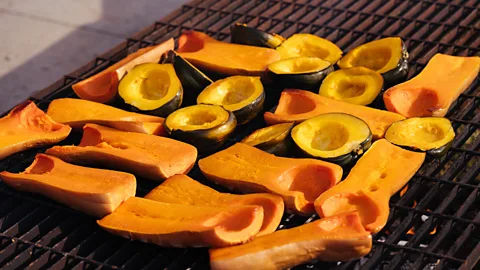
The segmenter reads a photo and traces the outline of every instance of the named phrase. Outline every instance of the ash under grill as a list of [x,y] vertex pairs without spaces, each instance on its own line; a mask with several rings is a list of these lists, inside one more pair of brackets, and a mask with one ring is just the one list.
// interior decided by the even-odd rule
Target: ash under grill
[[[165,18],[144,29],[113,49],[63,78],[32,98],[40,108],[45,110],[51,100],[63,97],[75,97],[70,87],[75,83],[96,73],[141,47],[163,42],[171,37],[178,37],[183,30],[192,29],[205,32],[218,40],[229,40],[229,26],[236,22],[242,22],[254,27],[286,36],[299,32],[307,32],[329,39],[345,51],[366,42],[386,36],[400,36],[406,43],[410,56],[409,78],[418,73],[436,52],[464,56],[480,55],[480,0],[439,1],[320,0],[302,1],[249,1],[207,0],[191,2]],[[472,87],[460,96],[447,115],[452,122],[457,136],[446,157],[427,161],[409,184],[407,191],[401,196],[397,193],[390,201],[391,210],[388,222],[384,229],[374,236],[374,245],[370,254],[361,259],[342,263],[318,262],[297,267],[303,269],[440,269],[473,268],[480,258],[480,106],[480,82],[478,78]],[[153,245],[130,241],[110,235],[99,228],[92,218],[39,196],[17,192],[0,183],[0,266],[7,269],[86,268],[155,269],[207,269],[209,264],[207,249],[185,249],[163,248]],[[35,154],[46,149],[35,149],[16,154],[0,162],[0,170],[21,171],[31,163]],[[314,220],[317,216],[307,217],[285,214],[279,228],[290,228]],[[241,127],[235,138],[229,141],[229,146],[262,125],[263,121],[260,116],[246,127]],[[139,178],[137,196],[142,196],[159,184]],[[196,167],[189,175],[209,186]],[[76,132],[61,144],[78,143],[81,136]],[[274,105],[276,97],[269,97],[266,107]]]

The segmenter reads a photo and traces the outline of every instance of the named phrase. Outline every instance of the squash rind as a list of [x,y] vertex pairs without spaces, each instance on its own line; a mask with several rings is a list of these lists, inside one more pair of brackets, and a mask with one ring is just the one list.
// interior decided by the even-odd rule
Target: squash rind
[[[284,123],[266,127],[255,131],[243,139],[241,142],[250,145],[277,156],[286,156],[292,144],[292,140],[290,136],[290,133],[294,126],[294,123]],[[287,128],[281,131],[281,133],[275,135],[275,137],[270,136],[270,138],[267,138],[268,140],[261,141],[255,140],[255,133],[261,132],[270,129],[283,128],[287,127]]]
[[236,23],[230,27],[231,39],[231,43],[254,46],[271,48],[274,49],[280,45],[285,39],[281,36],[277,34],[271,34],[252,27],[248,27],[246,24]]

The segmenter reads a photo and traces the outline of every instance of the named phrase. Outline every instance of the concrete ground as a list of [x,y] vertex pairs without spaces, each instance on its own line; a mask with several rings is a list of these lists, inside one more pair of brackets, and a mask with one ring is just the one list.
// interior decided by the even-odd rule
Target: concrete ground
[[186,0],[39,0],[0,0],[0,113],[6,111],[32,94],[51,84],[66,74],[76,69],[102,53],[113,47],[132,34],[160,19],[187,2]]

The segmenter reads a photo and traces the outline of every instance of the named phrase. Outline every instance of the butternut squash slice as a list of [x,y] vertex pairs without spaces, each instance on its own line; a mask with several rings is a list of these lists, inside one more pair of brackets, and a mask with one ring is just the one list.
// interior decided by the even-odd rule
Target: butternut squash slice
[[34,161],[24,172],[16,174],[7,172],[0,172],[0,179],[6,184],[20,191],[35,193],[40,194],[72,208],[99,218],[111,213],[123,202],[129,198],[135,196],[136,188],[136,177],[128,173],[83,167],[69,164],[55,157],[43,154],[37,154]]
[[264,119],[268,125],[272,125],[280,123],[293,122],[298,123],[318,115],[328,113],[343,113],[350,114],[357,117],[366,122],[371,130],[374,139],[378,139],[383,137],[386,130],[392,123],[406,118],[398,114],[359,105],[351,104],[318,95],[311,92],[293,89],[287,89],[282,92],[277,108],[274,113],[268,112],[264,112]]
[[179,47],[177,51],[181,56],[199,68],[224,75],[246,75],[259,76],[263,75],[268,65],[280,59],[280,55],[277,51],[272,49],[222,42],[214,39],[203,33],[195,31],[186,31],[178,38]]
[[145,63],[158,63],[162,55],[168,51],[174,49],[174,40],[172,38],[159,45],[142,48],[104,70],[88,78],[73,85],[72,87],[74,91],[80,98],[97,102],[104,103],[113,101],[117,94],[118,86],[119,82],[125,74],[131,70],[134,66]]
[[183,247],[200,247],[209,246],[220,247],[247,242],[255,236],[261,228],[263,219],[263,209],[259,206],[246,205],[221,207],[216,205],[212,207],[165,203],[137,197],[132,197],[125,202],[111,214],[105,217],[97,222],[102,228],[111,233],[125,238],[164,246]]
[[241,269],[249,269],[268,270],[285,269],[314,260],[331,261],[344,261],[359,258],[369,253],[372,245],[371,234],[364,229],[356,212],[351,212],[314,221],[310,223],[289,229],[280,230],[268,235],[258,237],[246,244],[210,250],[210,264],[212,270]]
[[445,116],[450,106],[458,97],[463,92],[469,87],[476,78],[479,72],[480,66],[480,57],[476,56],[472,57],[464,57],[452,56],[438,53],[431,58],[425,68],[415,77],[408,81],[390,88],[384,93],[383,97],[386,108],[390,111],[398,113],[408,118],[412,117],[431,116],[441,117]]
[[363,155],[352,169],[346,179],[331,189],[323,193],[315,202],[315,208],[320,217],[328,217],[352,211],[358,211],[362,222],[366,230],[376,233],[380,231],[386,223],[389,215],[389,199],[393,195],[406,184],[421,166],[425,158],[425,153],[415,152],[403,149],[390,143],[384,138],[373,143],[370,149]]
[[233,146],[202,159],[198,163],[201,171],[208,179],[229,189],[246,193],[269,192],[281,196],[284,200],[287,209],[292,212],[303,215],[310,215],[314,213],[313,202],[317,197],[340,181],[342,174],[342,168],[335,164],[313,159],[299,159],[278,157],[251,146],[242,143],[238,143]]
[[263,223],[258,235],[262,235],[271,233],[275,231],[280,223],[284,210],[284,204],[282,198],[273,194],[264,193],[260,194],[234,195],[236,194],[221,193],[211,188],[204,185],[185,175],[173,175],[145,196],[146,199],[169,203],[183,204],[201,206],[209,206],[213,207],[217,206],[240,205],[255,205],[263,207],[264,215]]
[[28,101],[12,109],[8,115],[0,119],[0,160],[12,154],[32,148],[54,144],[61,141],[67,137],[72,129],[68,126],[55,122],[32,102]]
[[100,164],[112,169],[129,172],[153,180],[157,180],[165,179],[176,174],[185,174],[189,172],[194,165],[197,157],[197,152],[196,148],[188,144],[168,138],[145,134],[120,131],[112,128],[92,124],[88,124],[83,127],[84,132],[81,142],[78,146],[55,146],[47,150],[47,154],[53,155],[58,157],[65,161],[76,164],[96,166]]
[[86,100],[68,98],[54,99],[50,104],[47,113],[53,120],[70,126],[74,129],[80,130],[86,123],[92,123],[107,126],[126,131],[150,134],[159,135],[166,135],[165,131],[163,127],[164,118],[160,117],[140,114],[126,111],[110,106],[99,103]]

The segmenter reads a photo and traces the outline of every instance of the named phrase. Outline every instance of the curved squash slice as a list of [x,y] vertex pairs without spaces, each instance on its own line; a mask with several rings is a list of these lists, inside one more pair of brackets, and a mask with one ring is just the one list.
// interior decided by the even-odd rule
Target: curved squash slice
[[359,118],[367,123],[372,133],[374,139],[382,138],[387,128],[394,122],[404,119],[401,115],[394,113],[339,101],[325,97],[306,91],[291,89],[287,89],[282,92],[278,105],[274,113],[268,112],[264,112],[264,119],[268,125],[289,122],[294,122],[298,123],[321,114],[336,112],[350,114]]
[[168,116],[164,124],[166,132],[172,137],[178,140],[186,142],[195,146],[199,152],[212,151],[219,148],[225,142],[235,129],[236,125],[236,119],[233,113],[224,109],[223,106],[200,104],[179,109]]
[[203,33],[194,31],[186,31],[178,38],[179,47],[177,51],[181,56],[199,68],[225,75],[246,75],[261,76],[269,64],[280,59],[278,52],[272,49],[243,45],[233,44],[219,41],[214,39]]
[[258,237],[246,244],[210,250],[210,263],[212,270],[243,269],[273,270],[280,269],[287,269],[313,260],[332,261],[345,261],[362,257],[370,252],[372,244],[371,234],[363,228],[357,213],[353,212],[317,220],[310,223],[289,229],[280,230],[268,235]]
[[251,134],[244,138],[241,142],[260,149],[269,153],[274,154],[278,156],[284,156],[288,153],[291,143],[290,133],[295,123],[284,123],[266,127],[255,131]]
[[162,125],[164,118],[140,114],[126,111],[113,107],[95,102],[80,99],[62,98],[53,100],[50,104],[47,113],[51,118],[58,122],[69,125],[74,129],[81,129],[86,123],[92,123],[107,126],[121,130],[142,133],[158,135],[166,135]]
[[328,113],[314,117],[303,122],[296,126],[292,131],[292,138],[299,148],[308,156],[338,164],[341,166],[347,166],[353,162],[371,146],[372,136],[371,132],[367,124],[363,120],[351,115],[340,113]]
[[146,63],[134,67],[120,82],[118,90],[119,95],[125,102],[143,113],[161,116],[166,116],[181,106],[183,97],[183,91],[181,83],[176,74],[172,64],[166,64]]
[[352,67],[354,68],[343,69],[335,71],[328,75],[322,82],[319,92],[320,95],[353,104],[362,105],[368,105],[374,101],[383,88],[383,78],[379,73],[364,67]]
[[176,174],[185,174],[189,172],[194,165],[197,157],[197,151],[195,147],[172,139],[146,134],[127,132],[92,124],[88,124],[83,127],[84,132],[81,142],[79,146],[55,146],[47,150],[47,153],[58,157],[68,162],[85,165],[102,165],[117,170],[129,172],[153,180],[157,180],[165,179]]
[[232,43],[255,46],[271,48],[275,49],[277,47],[285,40],[282,36],[274,33],[271,34],[252,27],[249,27],[245,24],[239,23],[235,23],[230,27],[231,39]]
[[387,222],[389,211],[388,199],[406,184],[421,166],[425,158],[425,153],[416,152],[405,150],[388,142],[387,140],[382,139],[373,143],[372,147],[363,155],[352,169],[346,179],[331,189],[323,193],[315,202],[315,208],[320,217],[328,217],[353,211],[358,211],[363,225],[365,229],[373,233],[379,232]]
[[340,181],[342,174],[342,168],[337,165],[315,159],[299,159],[278,157],[242,143],[238,143],[233,146],[202,159],[198,163],[200,170],[208,179],[229,189],[246,193],[269,192],[283,197],[287,209],[292,212],[304,215],[311,215],[314,211],[313,202],[317,197]]
[[35,105],[35,103],[29,101],[17,106],[9,112],[9,114],[0,119],[0,160],[12,154],[32,148],[54,144],[60,142],[68,136],[71,130],[71,127],[58,123],[53,120]]
[[204,89],[197,98],[197,104],[211,104],[223,106],[225,109],[234,113],[237,120],[238,125],[246,123],[256,117],[263,108],[265,97],[264,89],[260,79],[260,77],[240,76],[234,76],[219,80]]
[[410,150],[422,151],[434,156],[440,156],[446,154],[454,139],[455,133],[453,128],[449,120],[445,118],[429,117],[422,118],[412,118],[399,121],[392,124],[386,131],[385,137],[389,142],[402,147],[405,147]]
[[80,211],[96,217],[102,217],[112,212],[123,202],[129,198],[135,196],[136,188],[136,180],[134,176],[127,173],[98,169],[84,167],[68,164],[57,158],[43,154],[37,154],[34,161],[23,173],[15,174],[7,172],[0,172],[0,179],[6,184],[20,191],[35,193],[42,195]]
[[111,233],[125,238],[164,246],[181,247],[197,247],[210,246],[219,247],[243,243],[252,239],[258,232],[262,225],[263,215],[263,207],[247,205],[222,207],[218,206],[212,207],[165,203],[136,197],[132,197],[125,202],[112,213],[97,222],[102,228]]
[[381,74],[388,85],[393,85],[405,80],[408,74],[408,53],[404,43],[399,37],[390,37],[369,42],[361,45],[355,48],[348,53],[338,62],[338,66],[342,69],[353,67],[358,67],[362,66],[375,71]]
[[166,52],[174,49],[174,40],[172,38],[159,45],[143,48],[142,48],[104,70],[91,77],[73,85],[72,87],[74,91],[80,98],[102,103],[113,101],[116,96],[119,82],[125,74],[131,70],[134,66],[145,63],[158,63],[162,55]]
[[264,193],[258,194],[238,195],[225,193],[221,193],[200,183],[185,175],[176,175],[171,177],[147,194],[144,198],[156,201],[170,203],[213,207],[218,206],[251,205],[262,206],[264,213],[263,223],[258,235],[262,235],[271,233],[275,231],[280,223],[284,210],[284,204],[282,198],[272,194]]
[[342,52],[340,48],[330,41],[314,35],[310,34],[294,34],[282,43],[277,49],[282,59],[287,59],[295,57],[303,56],[310,57],[316,57],[324,60],[329,62],[333,65],[341,58]]
[[450,106],[458,97],[463,92],[469,87],[476,78],[479,72],[480,66],[480,57],[476,56],[472,57],[462,57],[440,54],[436,54],[430,60],[424,69],[415,77],[408,81],[390,88],[384,93],[383,98],[386,108],[390,111],[398,113],[408,118],[412,117],[431,116],[435,116],[440,117],[445,116]]

